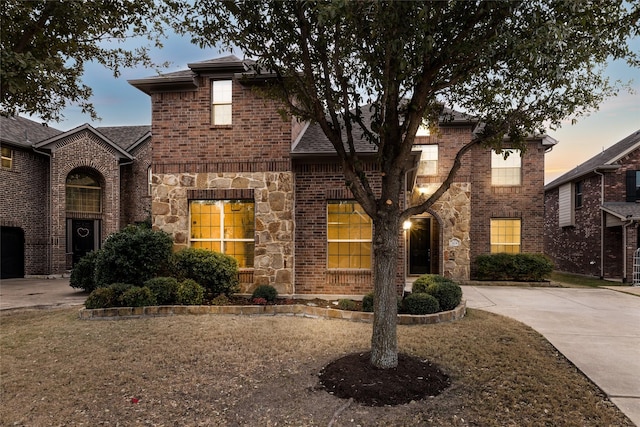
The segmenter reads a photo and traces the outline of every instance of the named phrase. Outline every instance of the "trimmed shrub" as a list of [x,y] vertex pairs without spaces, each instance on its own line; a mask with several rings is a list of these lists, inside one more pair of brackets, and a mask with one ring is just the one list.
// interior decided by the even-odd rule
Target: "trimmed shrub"
[[81,258],[73,267],[70,278],[70,286],[74,288],[81,289],[87,292],[91,292],[97,288],[97,286],[94,279],[96,267],[96,260],[98,255],[98,251],[91,251]]
[[436,283],[447,281],[451,280],[440,275],[434,274],[424,274],[419,277],[413,282],[412,289],[412,293],[427,293],[428,287]]
[[211,305],[218,306],[228,305],[230,301],[228,297],[223,294],[221,294],[211,300]]
[[340,299],[338,302],[338,308],[342,310],[354,311],[357,307],[357,305],[354,300],[346,299]]
[[144,286],[149,288],[155,296],[158,305],[171,305],[176,303],[176,294],[179,284],[179,282],[174,277],[156,277],[145,282]]
[[156,305],[156,299],[152,291],[147,287],[143,287],[133,286],[123,292],[118,299],[119,305],[123,307],[138,307],[151,306]]
[[207,289],[212,296],[222,294],[229,295],[238,291],[238,263],[233,257],[209,250],[194,248],[185,248],[173,254],[171,261],[174,273],[179,280],[191,279]]
[[427,293],[435,297],[439,304],[440,310],[444,311],[451,310],[458,306],[460,304],[462,297],[462,289],[458,284],[452,281],[446,279],[443,281],[439,281],[430,285],[427,289]]
[[156,276],[158,272],[165,268],[171,254],[173,242],[169,234],[159,231],[154,231],[144,226],[135,226],[131,225],[118,232],[111,234],[97,254],[94,280],[97,286],[106,286],[111,283],[120,282],[127,282],[141,287],[144,282]]
[[478,256],[475,261],[476,269],[476,275],[479,280],[503,280],[526,281],[541,281],[553,271],[553,264],[551,260],[543,254],[525,254],[527,253],[515,254],[499,253],[497,254],[488,254]]
[[92,309],[107,308],[115,306],[117,302],[117,294],[115,289],[102,287],[104,288],[97,288],[92,291],[88,297],[85,302],[85,307],[88,309]]
[[405,297],[403,301],[403,311],[408,314],[419,315],[431,314],[440,311],[440,307],[437,299],[431,295],[426,293],[412,293]]
[[264,298],[268,302],[274,302],[276,299],[278,294],[276,289],[270,285],[260,285],[252,292],[252,299],[259,298]]
[[363,297],[362,304],[362,310],[365,312],[373,312],[374,304],[374,295],[373,293],[369,293]]
[[186,305],[199,305],[203,303],[204,297],[205,289],[195,281],[191,279],[181,281],[177,289],[176,296],[176,300],[177,304]]

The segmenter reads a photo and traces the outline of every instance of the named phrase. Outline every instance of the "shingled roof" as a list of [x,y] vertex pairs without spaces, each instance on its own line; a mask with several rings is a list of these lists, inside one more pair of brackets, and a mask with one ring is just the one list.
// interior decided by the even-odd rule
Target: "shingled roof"
[[110,140],[126,151],[128,151],[134,147],[141,139],[150,134],[152,126],[146,125],[144,126],[128,126],[106,127],[96,127],[95,129]]
[[[299,138],[297,142],[294,146],[291,153],[293,157],[304,157],[308,155],[319,156],[326,156],[335,155],[335,149],[323,132],[318,123],[309,125]],[[457,111],[445,108],[440,117],[440,126],[475,125],[479,122],[472,117]],[[357,152],[361,154],[371,154],[377,152],[377,146],[371,143],[365,138],[363,129],[358,125],[354,125],[353,133],[354,141],[354,146]],[[364,123],[369,123],[372,121],[373,111],[368,105],[361,108]],[[346,132],[343,127],[342,134],[342,140],[346,141]]]
[[0,142],[22,147],[31,147],[31,145],[59,134],[64,133],[59,130],[38,122],[18,116],[14,116],[10,117],[0,116]]
[[566,183],[573,181],[591,173],[598,169],[613,169],[617,167],[616,163],[621,158],[630,152],[640,147],[640,129],[633,133],[612,146],[591,158],[570,171],[559,177],[545,186],[545,191],[552,189]]

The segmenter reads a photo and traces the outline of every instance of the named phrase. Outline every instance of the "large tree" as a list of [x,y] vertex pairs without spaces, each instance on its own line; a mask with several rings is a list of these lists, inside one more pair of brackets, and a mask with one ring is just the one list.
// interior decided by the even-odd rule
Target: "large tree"
[[[604,77],[603,69],[608,60],[622,58],[637,66],[639,56],[628,48],[628,38],[639,33],[640,5],[614,1],[587,1],[575,0],[379,2],[357,1],[237,1],[199,0],[188,12],[180,27],[202,46],[212,46],[223,41],[257,60],[258,69],[275,77],[269,94],[281,100],[289,113],[301,119],[317,123],[334,146],[342,166],[347,185],[374,223],[374,315],[371,363],[381,369],[397,366],[396,303],[395,272],[402,221],[425,211],[450,187],[464,153],[480,143],[499,149],[506,136],[511,146],[524,149],[524,138],[596,109],[606,97],[614,95],[620,86]],[[440,188],[421,204],[403,209],[400,200],[416,131],[422,123],[436,124],[443,104],[460,109],[483,122],[482,130],[458,152],[453,166]],[[380,189],[374,188],[364,172],[362,162],[353,144],[355,128],[377,146],[378,169],[383,181]],[[373,112],[373,121],[364,123],[363,104]]]
[[142,38],[158,47],[164,33],[166,17],[170,15],[174,3],[170,1],[138,0],[93,1],[73,0],[3,0],[2,5],[2,14],[0,26],[0,113],[7,115],[26,114],[39,116],[45,120],[59,120],[66,106],[77,104],[95,120],[97,115],[90,99],[93,90],[82,82],[85,62],[95,61],[112,70],[116,78],[122,68],[136,65],[155,66],[149,56],[147,46],[132,47],[124,42],[132,38]]

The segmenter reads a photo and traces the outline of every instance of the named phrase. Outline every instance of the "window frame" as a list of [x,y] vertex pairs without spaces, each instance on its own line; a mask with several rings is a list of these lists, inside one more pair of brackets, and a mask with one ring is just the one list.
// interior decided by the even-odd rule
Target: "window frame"
[[[495,253],[521,253],[522,245],[522,218],[497,217],[497,218],[490,218],[490,253],[494,254]],[[516,233],[499,233],[498,221],[505,222],[518,223],[517,233],[518,239],[517,243],[514,240],[510,241],[507,240],[509,236],[515,236]],[[496,250],[503,247],[510,247],[517,248],[517,251],[512,251]],[[497,236],[502,236],[505,241],[500,242],[493,239]]]
[[[233,122],[233,83],[232,79],[225,79],[221,80],[211,80],[211,126],[223,126],[225,127],[232,126]],[[216,107],[225,107],[226,105],[229,109],[228,114],[228,120],[222,120],[220,115],[216,115]],[[216,89],[216,86],[220,86],[223,84],[230,86],[224,89],[220,88]]]
[[577,181],[574,185],[574,209],[578,209],[582,208],[584,199],[583,201],[584,182],[582,181]]
[[[504,149],[499,154],[495,149],[491,149],[491,187],[517,187],[522,185],[522,152],[518,149]],[[503,172],[507,170],[517,170],[517,173],[509,174],[498,174],[498,171]],[[504,157],[504,152],[508,152],[510,153],[506,159]],[[514,159],[517,159],[518,166],[514,165]],[[510,181],[517,176],[517,181]]]
[[[439,161],[439,148],[438,144],[417,144],[413,146],[420,150],[421,154],[419,162],[418,171],[418,175],[429,176],[434,176],[438,175]],[[432,155],[435,154],[435,158],[434,159]]]
[[[326,238],[327,242],[326,263],[327,270],[362,270],[371,271],[373,260],[373,223],[371,219],[357,201],[353,200],[328,200],[326,206]],[[331,234],[336,234],[331,231],[332,222],[330,220],[330,206],[335,205],[353,205],[353,210],[350,214],[357,213],[362,217],[363,213],[367,220],[359,224],[369,224],[369,238],[330,238]],[[349,267],[340,266],[340,260],[342,256],[339,250],[337,255],[332,255],[331,248],[332,244],[346,244],[369,244],[369,250],[368,257],[361,251],[356,255],[348,254],[349,260]],[[337,257],[338,261],[338,265],[332,264],[332,257]],[[353,260],[358,260],[356,266],[352,267],[351,264]],[[368,265],[364,266],[363,262],[364,258],[368,260]],[[345,215],[342,213],[333,213],[333,215]],[[350,224],[343,222],[338,222],[334,224]],[[360,225],[359,229],[362,229],[362,225]],[[337,234],[340,234],[338,229]]]
[[[101,214],[103,210],[103,187],[100,178],[90,172],[82,171],[70,172],[65,179],[65,211],[67,212],[97,214]],[[69,180],[72,175],[81,175],[92,179],[97,185],[69,184]],[[97,210],[88,210],[83,208],[90,205],[85,197],[89,194],[95,194],[96,191],[98,196],[91,199],[99,201]],[[75,204],[70,196],[72,192],[76,193],[80,209],[72,209],[71,203]],[[89,193],[90,190],[93,193]],[[84,198],[86,200],[80,200]]]
[[[218,243],[220,250],[216,252],[226,254],[227,243],[253,243],[253,248],[251,254],[245,253],[245,264],[236,258],[241,269],[249,269],[254,268],[255,254],[255,201],[252,199],[194,199],[189,201],[189,246],[194,247],[193,242],[209,242]],[[246,237],[240,238],[230,237],[226,237],[226,229],[230,228],[229,224],[225,222],[225,206],[233,203],[250,204],[253,208],[253,221],[252,228],[253,238]],[[193,237],[193,203],[200,203],[213,204],[218,206],[219,222],[217,226],[219,237],[209,237],[203,238]],[[235,258],[234,254],[229,255]]]
[[[0,163],[2,167],[3,168],[8,169],[12,169],[13,167],[13,155],[14,151],[10,147],[6,146],[2,146],[0,149]],[[5,162],[8,162],[8,165],[5,165]],[[8,153],[8,155],[6,154],[4,153]]]

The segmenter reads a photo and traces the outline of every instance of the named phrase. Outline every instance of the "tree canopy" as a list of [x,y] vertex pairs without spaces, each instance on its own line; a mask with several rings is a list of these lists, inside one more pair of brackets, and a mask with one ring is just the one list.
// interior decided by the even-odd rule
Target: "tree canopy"
[[[623,59],[638,67],[640,58],[629,47],[628,38],[639,35],[640,4],[620,1],[561,0],[493,1],[303,1],[266,0],[261,2],[201,0],[191,4],[178,27],[203,47],[225,42],[257,60],[258,71],[271,74],[274,82],[267,94],[282,101],[289,114],[318,124],[337,151],[348,187],[374,222],[374,318],[371,362],[382,369],[397,365],[395,275],[400,223],[411,216],[425,211],[449,188],[466,152],[480,143],[500,150],[506,137],[511,147],[525,148],[525,137],[559,126],[564,119],[577,117],[595,109],[604,99],[617,93],[624,85],[609,81],[603,72],[608,60]],[[457,154],[453,167],[438,190],[418,206],[401,207],[402,188],[416,132],[423,123],[436,127],[444,105],[460,110],[482,122],[481,130]],[[362,160],[353,145],[357,131],[377,146],[377,162],[383,185],[375,190],[367,178]]]
[[116,78],[122,68],[139,64],[150,67],[156,66],[149,56],[147,47],[130,48],[123,44],[127,39],[142,38],[158,47],[165,30],[166,17],[174,4],[170,1],[162,2],[151,0],[100,1],[60,0],[5,0],[3,4],[0,32],[1,54],[0,85],[1,91],[0,112],[5,115],[27,114],[40,116],[45,120],[59,120],[66,106],[77,104],[94,119],[98,118],[90,99],[93,90],[82,82],[85,62],[95,61],[112,70]]

